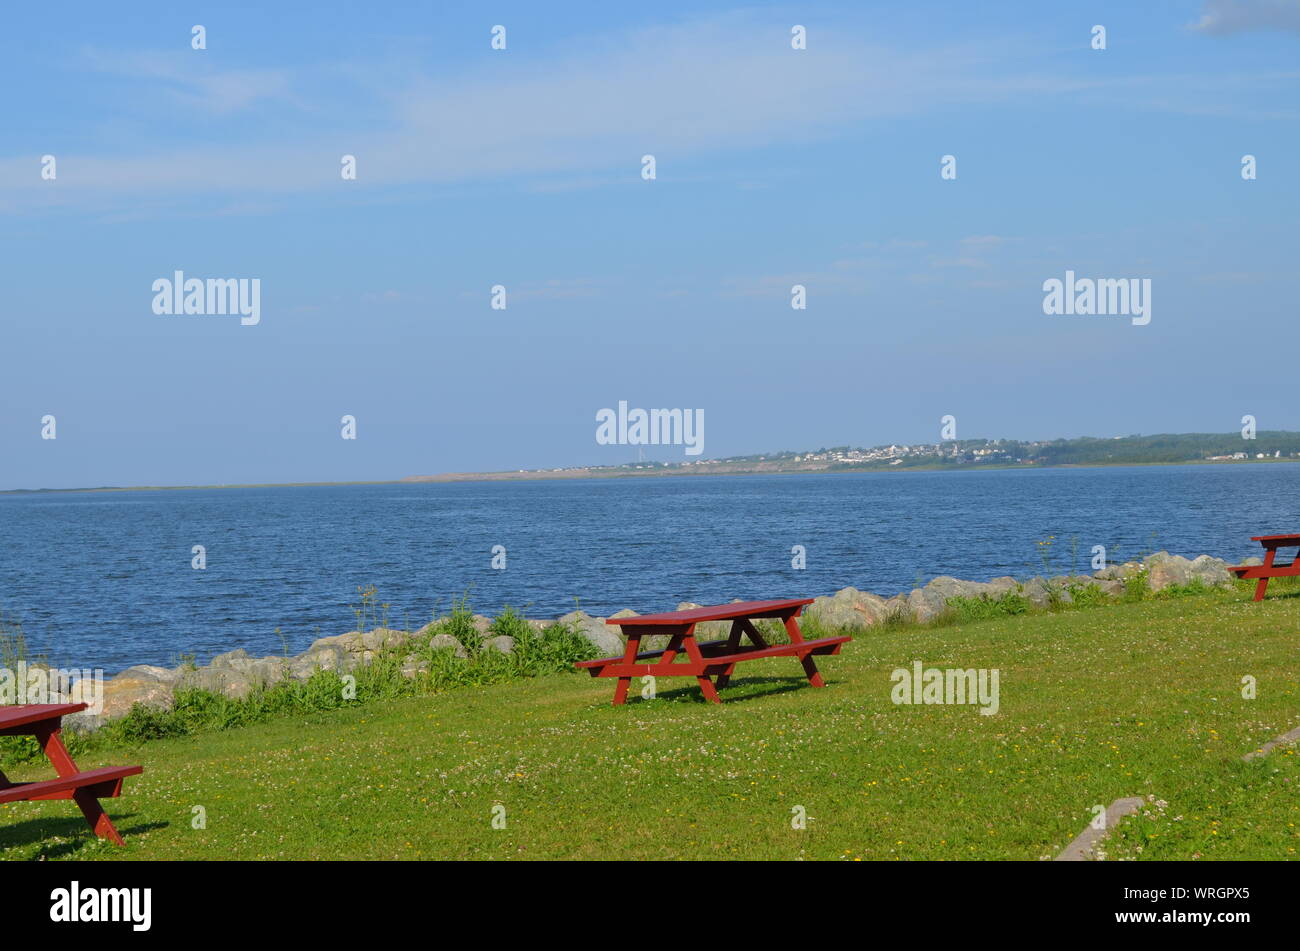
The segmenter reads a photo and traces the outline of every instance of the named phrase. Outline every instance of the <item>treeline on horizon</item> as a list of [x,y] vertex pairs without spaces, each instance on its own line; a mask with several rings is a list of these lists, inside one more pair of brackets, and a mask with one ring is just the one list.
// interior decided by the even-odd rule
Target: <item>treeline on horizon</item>
[[1277,431],[1259,431],[1253,440],[1244,438],[1240,432],[1225,434],[1167,434],[1147,436],[1136,435],[1113,439],[1086,437],[1069,440],[1061,439],[1039,446],[1020,444],[1022,457],[1048,465],[1088,464],[1101,462],[1114,463],[1149,463],[1194,461],[1241,452],[1253,459],[1259,452],[1271,457],[1278,451],[1285,457],[1300,451],[1300,433]]
[[[959,451],[957,456],[924,456],[906,457],[896,468],[942,464],[969,464],[1004,465],[1012,461],[1040,465],[1140,464],[1192,462],[1243,452],[1251,459],[1262,453],[1271,459],[1279,450],[1284,458],[1300,452],[1300,433],[1284,431],[1258,431],[1253,439],[1244,438],[1240,432],[1221,434],[1181,434],[1135,435],[1111,438],[1083,437],[1042,442],[1015,440],[960,440],[953,443]],[[995,449],[1005,454],[991,457],[974,455],[975,449]],[[843,463],[835,468],[879,467],[878,463]]]

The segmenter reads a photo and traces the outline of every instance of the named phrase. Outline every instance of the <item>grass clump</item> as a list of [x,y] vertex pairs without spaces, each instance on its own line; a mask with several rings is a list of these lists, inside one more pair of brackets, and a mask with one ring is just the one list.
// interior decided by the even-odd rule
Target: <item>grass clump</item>
[[987,620],[1000,617],[1011,617],[1029,613],[1032,606],[1030,600],[1017,591],[1008,591],[996,598],[982,597],[953,597],[948,599],[947,605],[952,614],[954,620],[960,623]]

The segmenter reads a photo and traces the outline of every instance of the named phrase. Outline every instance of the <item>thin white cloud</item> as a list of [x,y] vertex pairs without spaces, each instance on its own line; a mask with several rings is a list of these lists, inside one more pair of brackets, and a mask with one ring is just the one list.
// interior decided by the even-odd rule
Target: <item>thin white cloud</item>
[[[982,44],[903,51],[870,43],[850,31],[816,33],[808,50],[791,50],[786,33],[751,15],[734,15],[571,43],[547,58],[492,58],[491,64],[437,80],[402,63],[377,65],[386,82],[374,89],[360,64],[338,64],[330,73],[345,89],[321,82],[321,70],[212,69],[196,59],[157,54],[96,54],[93,68],[142,80],[150,100],[164,93],[214,116],[208,144],[176,148],[167,135],[124,155],[116,138],[104,154],[60,154],[58,182],[39,180],[40,143],[7,141],[18,156],[0,159],[0,186],[45,209],[90,200],[86,189],[134,201],[238,191],[242,197],[331,189],[361,194],[366,187],[513,180],[540,190],[580,187],[650,187],[639,179],[641,156],[655,154],[660,182],[681,181],[691,160],[712,153],[831,138],[862,122],[958,105],[1010,102],[1030,97],[1094,95],[1130,102],[1135,87],[1149,99],[1202,98],[1183,84],[1151,77],[1091,79],[1026,74],[1013,50]],[[270,124],[249,130],[235,120],[263,105],[327,116],[330,130],[307,135]],[[1225,77],[1202,77],[1246,101],[1258,96],[1258,86],[1225,84]],[[342,154],[357,156],[357,182],[343,182],[339,173]]]
[[153,52],[127,54],[90,49],[84,54],[87,67],[96,72],[145,81],[183,107],[220,115],[234,113],[264,102],[274,102],[302,106],[302,100],[292,92],[292,72],[286,69],[235,69],[219,70],[207,64],[204,55],[195,53]]
[[1191,29],[1213,35],[1224,35],[1255,31],[1269,31],[1300,32],[1300,0],[1205,0],[1199,21],[1191,25]]

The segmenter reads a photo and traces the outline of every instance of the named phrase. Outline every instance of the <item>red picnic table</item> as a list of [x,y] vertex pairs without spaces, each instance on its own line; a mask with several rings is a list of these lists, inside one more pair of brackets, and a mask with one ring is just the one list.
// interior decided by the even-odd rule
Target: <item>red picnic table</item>
[[1300,548],[1300,534],[1281,534],[1279,535],[1253,536],[1252,540],[1260,542],[1266,552],[1263,565],[1246,565],[1230,566],[1229,569],[1242,579],[1258,579],[1253,601],[1261,601],[1265,596],[1269,578],[1296,576],[1300,575],[1300,550],[1293,558],[1292,563],[1278,566],[1273,563],[1279,548]]
[[[743,602],[607,620],[607,624],[620,626],[627,640],[624,655],[576,663],[576,667],[588,669],[592,677],[618,677],[613,704],[623,705],[633,676],[695,676],[705,699],[719,704],[721,700],[711,678],[716,676],[716,688],[726,687],[738,662],[777,656],[797,656],[813,687],[825,686],[812,655],[838,654],[849,635],[805,641],[796,618],[813,599],[796,599]],[[752,621],[765,618],[780,618],[791,642],[770,646]],[[694,631],[698,623],[732,620],[728,639],[697,643]],[[638,652],[642,636],[669,635],[669,644],[663,651]],[[748,636],[751,644],[741,645],[741,634]],[[677,662],[678,655],[684,652],[685,662]],[[658,658],[657,663],[641,663]]]
[[108,767],[80,772],[61,740],[61,717],[87,709],[85,703],[4,706],[0,708],[0,736],[34,735],[59,777],[53,780],[13,783],[0,771],[0,804],[14,801],[71,799],[75,801],[96,835],[120,845],[125,844],[98,800],[120,796],[123,778],[142,773],[142,766]]

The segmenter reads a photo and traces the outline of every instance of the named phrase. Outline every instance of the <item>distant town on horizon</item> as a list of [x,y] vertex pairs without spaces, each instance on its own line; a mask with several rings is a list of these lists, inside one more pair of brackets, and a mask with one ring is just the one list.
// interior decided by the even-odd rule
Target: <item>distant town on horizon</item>
[[449,473],[405,477],[402,482],[451,481],[668,475],[709,475],[793,472],[836,472],[880,470],[1134,465],[1209,462],[1275,461],[1300,459],[1300,433],[1285,431],[1260,431],[1248,437],[1239,432],[1224,434],[1165,434],[1042,440],[985,439],[955,439],[929,443],[879,445],[868,448],[843,446],[804,451],[783,451],[677,462],[643,460],[602,466],[579,466],[486,473]]
[[930,443],[892,444],[869,447],[838,446],[799,451],[787,450],[717,458],[670,461],[639,460],[616,464],[477,472],[450,472],[370,480],[169,485],[89,486],[70,488],[0,488],[0,495],[58,492],[313,486],[403,483],[637,477],[680,475],[725,475],[992,468],[1148,465],[1300,461],[1300,432],[1262,430],[1249,437],[1239,434],[1166,434],[1039,440],[995,439],[953,439]]

